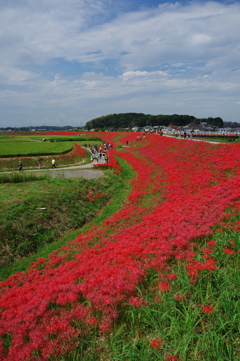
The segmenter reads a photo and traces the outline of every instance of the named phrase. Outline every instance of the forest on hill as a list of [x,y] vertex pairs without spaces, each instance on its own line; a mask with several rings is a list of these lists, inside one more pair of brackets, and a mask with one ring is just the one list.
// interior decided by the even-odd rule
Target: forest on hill
[[171,125],[180,126],[185,126],[191,124],[199,124],[205,122],[210,125],[214,127],[223,127],[223,121],[220,117],[212,118],[213,117],[205,118],[197,118],[193,116],[187,115],[180,115],[176,114],[170,115],[153,115],[141,113],[119,113],[117,114],[112,114],[99,117],[91,120],[86,123],[86,128],[90,130],[91,129],[106,129],[112,128],[112,130],[124,128],[140,127],[151,126],[167,126]]

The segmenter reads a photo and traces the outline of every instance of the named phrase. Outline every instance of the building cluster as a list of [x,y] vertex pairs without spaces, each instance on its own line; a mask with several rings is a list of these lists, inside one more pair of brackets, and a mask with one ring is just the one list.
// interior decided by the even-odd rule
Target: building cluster
[[233,134],[240,135],[240,123],[234,123],[235,126],[227,126],[223,128],[216,127],[211,125],[206,122],[203,122],[199,124],[191,123],[185,126],[178,126],[174,125],[164,126],[146,126],[141,128],[137,127],[133,127],[131,130],[137,132],[135,131],[140,131],[148,133],[156,133],[171,134],[175,135],[177,134],[186,132],[187,133],[193,133],[197,135],[199,133],[209,133],[209,135],[213,133],[216,134],[224,135],[229,134]]

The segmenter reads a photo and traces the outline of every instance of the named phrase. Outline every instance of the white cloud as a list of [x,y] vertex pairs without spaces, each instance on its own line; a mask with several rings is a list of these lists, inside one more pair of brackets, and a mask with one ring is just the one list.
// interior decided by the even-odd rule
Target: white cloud
[[144,81],[147,77],[149,79],[154,77],[155,80],[157,78],[155,77],[163,76],[167,76],[167,73],[162,71],[154,71],[150,72],[146,71],[129,71],[125,72],[119,77],[124,81],[135,79],[139,79],[144,78]]
[[[129,12],[123,11],[128,5],[128,1],[117,3],[112,0],[45,0],[41,1],[33,0],[12,0],[0,4],[0,21],[2,31],[0,37],[0,101],[3,111],[3,122],[15,121],[17,115],[23,121],[29,117],[38,121],[42,119],[55,119],[64,122],[67,117],[60,117],[60,113],[69,114],[69,120],[75,121],[81,116],[85,121],[103,114],[128,111],[138,111],[155,114],[164,113],[169,114],[182,112],[200,117],[209,116],[219,116],[238,121],[240,82],[240,2],[226,5],[216,2],[191,2],[186,5],[165,3],[153,8],[144,7],[139,10]],[[31,116],[29,108],[36,110]]]
[[205,34],[198,33],[200,34],[194,34],[191,39],[193,43],[194,44],[199,45],[210,42],[212,39],[212,37]]

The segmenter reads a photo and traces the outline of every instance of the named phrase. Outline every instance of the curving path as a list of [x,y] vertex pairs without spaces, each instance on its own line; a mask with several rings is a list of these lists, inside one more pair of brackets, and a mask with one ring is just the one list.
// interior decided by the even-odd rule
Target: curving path
[[[54,169],[50,168],[34,169],[23,169],[24,172],[33,172],[37,175],[45,174],[49,174],[52,178],[69,178],[82,177],[88,179],[97,179],[103,176],[105,172],[97,167],[94,167],[94,164],[106,164],[105,160],[100,158],[99,162],[98,162],[94,160],[93,162],[82,165],[77,165],[62,167],[57,167]],[[5,173],[12,173],[12,171],[9,171]],[[20,172],[17,170],[13,172]]]
[[[67,178],[82,177],[88,179],[95,179],[99,178],[104,175],[104,171],[95,167],[94,168],[94,164],[106,164],[105,160],[102,159],[98,162],[94,160],[93,162],[86,164],[82,165],[78,165],[63,167],[58,167],[54,169],[48,169],[36,170],[37,174],[48,173],[53,178]],[[33,170],[28,170],[31,171]]]

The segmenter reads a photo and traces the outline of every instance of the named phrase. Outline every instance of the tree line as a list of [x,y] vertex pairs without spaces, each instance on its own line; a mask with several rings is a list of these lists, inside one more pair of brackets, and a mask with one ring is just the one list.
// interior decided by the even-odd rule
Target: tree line
[[214,118],[211,117],[207,118],[197,118],[193,116],[187,115],[180,115],[176,114],[170,115],[153,115],[141,113],[120,113],[116,114],[112,114],[99,117],[91,120],[86,123],[86,128],[90,130],[91,129],[110,129],[112,130],[128,128],[138,127],[142,128],[146,126],[167,126],[171,125],[180,126],[185,126],[191,124],[199,124],[205,122],[214,127],[223,127],[223,121],[220,117]]

